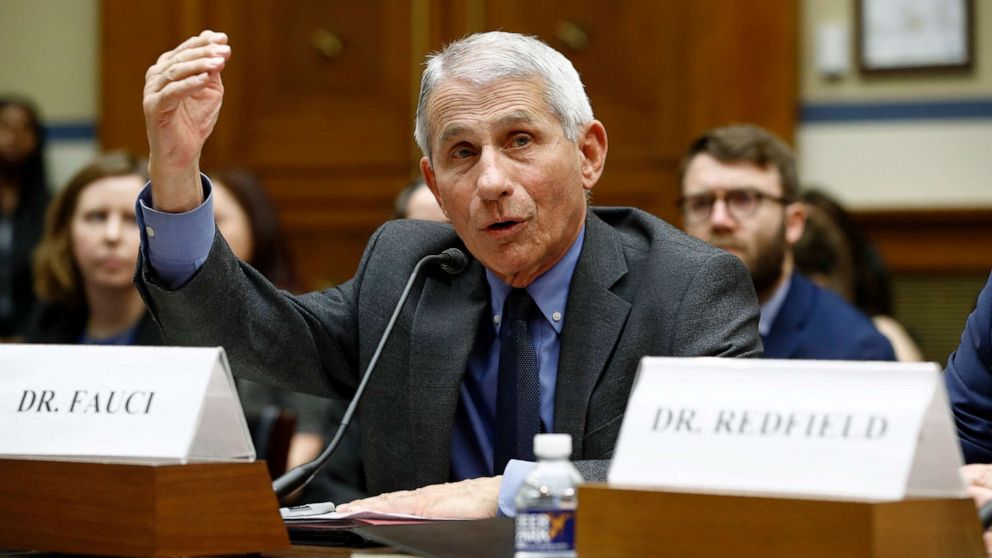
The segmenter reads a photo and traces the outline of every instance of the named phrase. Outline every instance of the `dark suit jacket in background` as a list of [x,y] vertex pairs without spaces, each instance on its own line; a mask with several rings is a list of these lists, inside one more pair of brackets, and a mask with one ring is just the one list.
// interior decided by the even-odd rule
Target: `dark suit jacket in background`
[[896,360],[895,355],[890,343],[874,326],[866,315],[833,292],[815,285],[800,273],[794,272],[791,279],[788,294],[773,323],[768,335],[762,338],[765,358],[790,359],[868,360]]
[[10,286],[13,306],[11,314],[5,318],[0,315],[0,337],[20,336],[25,334],[38,305],[33,288],[32,254],[42,235],[45,218],[45,212],[50,199],[46,185],[42,182],[24,182],[21,187],[20,194],[21,198],[11,218],[13,229],[12,250],[8,263],[10,274]]
[[[757,331],[758,307],[749,275],[739,259],[687,235],[645,212],[623,208],[598,208],[589,212],[582,250],[573,275],[563,324],[555,400],[554,429],[572,435],[574,460],[603,460],[611,457],[637,365],[641,356],[759,356],[761,343]],[[451,247],[466,249],[449,224],[402,220],[386,223],[371,238],[354,278],[338,287],[298,297],[277,290],[253,270],[238,261],[218,234],[206,262],[184,287],[171,291],[159,286],[147,262],[140,262],[136,282],[171,345],[224,345],[236,375],[314,394],[343,398],[352,396],[417,260]],[[450,481],[451,438],[460,385],[476,335],[484,324],[491,328],[490,295],[482,264],[473,260],[464,272],[454,277],[432,267],[415,284],[360,404],[363,455],[371,494]],[[586,464],[585,475],[603,478],[605,464]]]
[[981,292],[975,309],[968,318],[959,347],[949,358],[945,375],[945,379],[956,424],[966,463],[992,463],[992,274],[989,281]]

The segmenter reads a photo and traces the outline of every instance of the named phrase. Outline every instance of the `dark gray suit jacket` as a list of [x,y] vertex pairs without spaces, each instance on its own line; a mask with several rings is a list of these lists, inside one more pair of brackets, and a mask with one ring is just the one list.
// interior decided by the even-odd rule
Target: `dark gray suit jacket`
[[[604,460],[611,457],[637,365],[641,356],[760,356],[761,344],[757,329],[759,309],[748,272],[738,258],[688,236],[647,213],[627,208],[596,208],[588,216],[584,243],[572,280],[562,332],[554,416],[555,430],[573,436],[573,460]],[[388,222],[372,236],[354,279],[326,291],[296,297],[276,290],[263,277],[236,259],[218,234],[206,263],[186,285],[172,292],[157,285],[152,269],[143,260],[135,281],[170,344],[224,346],[236,375],[290,389],[339,398],[350,397],[371,357],[415,263],[423,256],[463,245],[449,225],[405,220]],[[432,268],[414,286],[360,404],[363,455],[370,494],[449,481],[452,428],[462,379],[479,325],[490,320],[489,291],[482,265],[473,259],[466,271],[454,277]],[[585,475],[601,479],[606,469],[603,461],[583,467]]]

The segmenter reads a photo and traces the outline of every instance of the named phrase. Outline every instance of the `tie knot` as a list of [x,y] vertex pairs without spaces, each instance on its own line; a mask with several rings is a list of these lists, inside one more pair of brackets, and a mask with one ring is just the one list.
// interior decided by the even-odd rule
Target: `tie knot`
[[526,289],[520,288],[513,288],[510,292],[505,303],[504,311],[504,315],[512,320],[528,320],[533,314],[536,306]]

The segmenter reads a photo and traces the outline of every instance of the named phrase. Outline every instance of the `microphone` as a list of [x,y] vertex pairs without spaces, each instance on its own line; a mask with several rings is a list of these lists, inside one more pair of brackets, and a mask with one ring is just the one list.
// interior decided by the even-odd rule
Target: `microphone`
[[450,275],[456,275],[465,270],[468,265],[468,258],[462,251],[456,248],[450,248],[445,250],[440,254],[436,256],[428,256],[428,258],[439,257],[440,261],[439,265],[441,269]]
[[449,248],[438,254],[425,256],[417,262],[399,299],[375,351],[340,423],[332,440],[322,452],[313,460],[295,467],[272,482],[272,487],[280,503],[290,494],[308,484],[327,462],[339,444],[348,426],[375,366],[413,285],[422,267],[431,264],[436,264],[449,275],[456,275],[465,270],[468,265],[468,257],[458,248]]

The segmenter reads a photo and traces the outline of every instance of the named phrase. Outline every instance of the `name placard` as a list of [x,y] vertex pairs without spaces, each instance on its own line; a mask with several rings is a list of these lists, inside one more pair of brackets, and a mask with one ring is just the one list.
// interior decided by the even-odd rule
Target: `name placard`
[[959,497],[965,495],[958,469],[963,461],[939,368],[934,363],[900,363],[703,358],[648,358],[641,360],[608,477],[609,483],[654,486],[679,491],[777,495],[876,500],[900,500],[908,496]]
[[255,454],[225,354],[222,348],[134,347],[40,345],[0,345],[0,452],[0,456],[106,461],[131,461],[173,463],[213,461],[254,461]]

